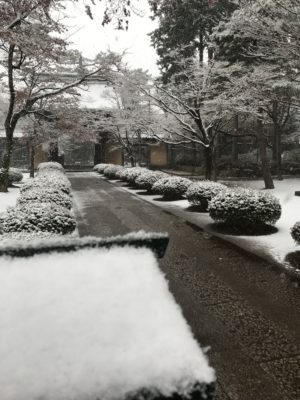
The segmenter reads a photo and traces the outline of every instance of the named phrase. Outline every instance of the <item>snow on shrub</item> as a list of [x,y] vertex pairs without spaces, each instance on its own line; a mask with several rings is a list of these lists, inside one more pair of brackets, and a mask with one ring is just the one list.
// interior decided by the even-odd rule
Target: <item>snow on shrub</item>
[[127,176],[129,173],[129,171],[133,168],[129,167],[125,167],[125,168],[122,169],[124,170],[119,171],[118,174],[119,179],[123,181],[127,181]]
[[[24,231],[20,231],[22,232],[17,232],[1,233],[1,246],[11,246],[13,242],[19,247],[22,242],[22,246],[28,247],[32,242],[46,240],[48,244],[50,240],[59,240],[61,244],[62,235],[58,233],[48,232],[34,231],[30,232]],[[75,234],[71,233],[70,236]],[[63,238],[65,239],[67,235]],[[0,228],[1,230],[1,225]]]
[[5,233],[14,232],[49,232],[65,234],[75,231],[76,223],[73,213],[71,211],[64,207],[59,206],[53,203],[30,203],[26,204],[18,205],[16,207],[10,208],[4,213],[0,214],[0,230]]
[[296,243],[300,245],[300,220],[298,223],[297,221],[291,229],[291,235],[293,239],[294,239]]
[[119,165],[111,165],[107,167],[103,170],[104,177],[105,176],[109,179],[113,179],[118,178],[117,173],[122,170],[123,170],[123,167]]
[[123,167],[119,169],[118,169],[115,174],[116,178],[120,180],[126,180],[123,178],[123,174],[129,169],[127,167]]
[[21,194],[17,201],[18,205],[37,203],[54,203],[58,205],[66,208],[71,209],[72,205],[72,201],[69,195],[65,193],[58,188],[54,187],[44,186],[46,187],[35,188],[31,190],[27,190]]
[[97,164],[93,167],[93,169],[94,171],[99,172],[98,169],[101,169],[105,167],[103,166],[107,166],[107,164],[101,163]]
[[134,185],[137,178],[139,176],[144,172],[147,171],[146,168],[138,167],[131,167],[133,168],[128,168],[128,170],[126,172],[125,178],[130,184]]
[[192,183],[189,179],[180,177],[169,177],[160,179],[156,182],[155,182],[152,188],[154,192],[161,195],[166,199],[174,200],[176,199],[180,199],[186,192],[188,188],[191,184]]
[[207,392],[215,380],[214,370],[210,367],[206,356],[193,336],[189,327],[168,288],[168,284],[153,255],[149,250],[128,248],[98,249],[94,248],[56,254],[38,254],[33,257],[23,258],[8,257],[0,262],[0,278],[1,282],[0,299],[0,322],[1,330],[0,353],[0,376],[1,400],[63,400],[88,400],[179,399],[213,399]]
[[44,188],[46,187],[56,189],[61,191],[67,194],[69,194],[71,190],[71,185],[69,181],[65,176],[65,175],[53,173],[49,173],[47,174],[37,175],[37,177],[29,180],[21,186],[20,192],[23,193],[32,190],[40,188]]
[[151,191],[154,184],[156,182],[160,179],[167,177],[167,174],[160,172],[147,170],[143,172],[136,178],[135,184],[140,188],[148,191]]
[[39,173],[44,171],[47,170],[55,170],[59,171],[63,173],[65,172],[63,167],[60,163],[56,162],[43,162],[39,164],[37,169]]
[[39,176],[35,178],[28,181],[21,186],[20,192],[23,193],[29,190],[37,189],[46,187],[60,190],[65,193],[69,194],[71,191],[71,185],[69,181],[67,180],[61,180],[60,177],[50,176],[52,177],[46,176],[48,177],[44,176],[41,177]]
[[190,185],[186,193],[186,196],[189,202],[193,205],[200,206],[202,211],[207,211],[209,203],[213,197],[220,193],[220,191],[225,190],[226,186],[220,183],[209,181],[199,181],[201,182],[196,182]]
[[23,175],[21,171],[19,169],[15,168],[10,168],[9,171],[9,182],[14,183],[22,181],[23,177]]
[[[23,176],[22,172],[18,169],[14,168],[10,168],[9,170],[8,177],[8,185],[10,186],[14,183],[20,182],[23,178]],[[4,174],[3,173],[1,169],[0,171],[0,175]]]
[[103,174],[104,170],[108,167],[113,166],[113,164],[105,163],[101,163],[99,164],[98,164],[94,166],[94,170],[100,174]]
[[274,196],[270,194],[251,189],[237,188],[235,189],[229,189],[222,191],[212,199],[209,205],[209,213],[212,219],[223,222],[230,226],[235,226],[240,227],[252,225],[273,224],[281,217],[281,206],[279,200]]

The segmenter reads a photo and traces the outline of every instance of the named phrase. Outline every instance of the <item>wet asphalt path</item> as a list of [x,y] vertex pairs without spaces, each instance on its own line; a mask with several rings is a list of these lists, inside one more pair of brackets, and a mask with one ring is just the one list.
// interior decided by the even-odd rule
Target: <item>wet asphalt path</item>
[[73,189],[75,208],[78,220],[79,235],[109,236],[139,230],[168,232],[170,236],[170,243],[166,254],[160,265],[170,283],[170,289],[177,301],[181,306],[195,336],[202,346],[210,346],[209,356],[210,362],[216,370],[218,379],[217,400],[300,400],[300,301],[299,290],[288,281],[282,278],[273,270],[272,265],[219,240],[190,225],[183,220],[123,190],[120,183],[112,184],[105,181],[94,173],[69,173]]

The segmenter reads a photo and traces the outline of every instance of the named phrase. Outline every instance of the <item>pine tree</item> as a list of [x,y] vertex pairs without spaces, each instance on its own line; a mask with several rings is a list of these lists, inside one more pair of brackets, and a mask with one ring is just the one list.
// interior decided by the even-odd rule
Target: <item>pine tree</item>
[[159,1],[153,0],[149,0],[154,19],[158,20],[159,27],[151,33],[152,42],[157,51],[159,58],[159,65],[161,70],[163,82],[168,82],[172,75],[178,72],[177,60],[174,57],[174,51],[182,57],[187,58],[193,56],[197,56],[202,63],[207,52],[209,58],[212,58],[212,50],[209,44],[209,37],[214,26],[218,24],[220,20],[226,19],[236,7],[235,2],[230,0],[222,0],[218,1],[206,0],[163,0]]

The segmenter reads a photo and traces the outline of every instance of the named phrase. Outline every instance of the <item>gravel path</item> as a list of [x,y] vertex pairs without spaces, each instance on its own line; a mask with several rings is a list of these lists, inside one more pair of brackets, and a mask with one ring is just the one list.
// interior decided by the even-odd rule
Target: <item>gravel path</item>
[[236,248],[192,226],[184,220],[123,190],[119,185],[109,183],[93,173],[68,173],[73,188],[75,208],[80,235],[110,236],[137,230],[169,232],[170,244],[166,254],[160,265],[170,283],[170,288],[177,301],[181,306],[195,336],[202,346],[210,346],[209,359],[218,374],[217,400],[299,400],[300,396],[299,372],[300,368],[300,320],[299,316],[300,304],[299,290],[287,280],[281,279],[269,263]]

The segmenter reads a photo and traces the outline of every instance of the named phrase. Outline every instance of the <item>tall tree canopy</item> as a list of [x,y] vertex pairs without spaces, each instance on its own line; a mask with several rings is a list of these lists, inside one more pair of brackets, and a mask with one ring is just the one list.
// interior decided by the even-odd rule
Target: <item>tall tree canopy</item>
[[209,46],[209,37],[214,26],[218,24],[220,20],[226,19],[236,7],[236,1],[230,0],[222,0],[218,1],[208,0],[149,0],[150,6],[153,14],[153,18],[158,20],[158,28],[151,33],[152,42],[157,51],[159,58],[159,64],[162,73],[163,81],[167,82],[174,73],[178,72],[175,54],[178,55],[178,49],[182,57],[198,56],[201,62],[204,58],[205,50],[208,50],[209,57],[213,56]]

